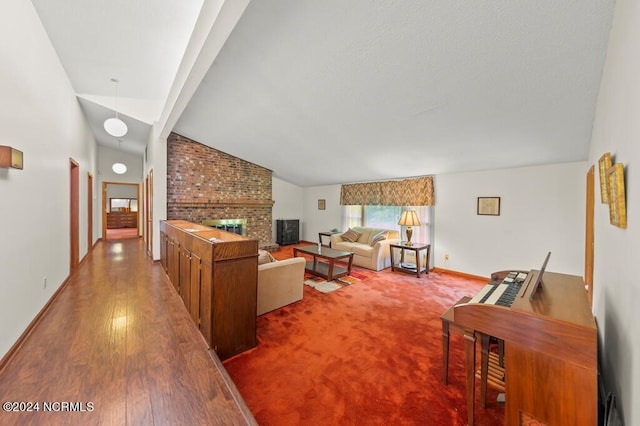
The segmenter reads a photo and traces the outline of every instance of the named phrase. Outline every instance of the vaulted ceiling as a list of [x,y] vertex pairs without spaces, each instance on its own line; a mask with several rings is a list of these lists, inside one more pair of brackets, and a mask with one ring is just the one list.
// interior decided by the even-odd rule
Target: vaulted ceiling
[[[401,1],[278,0],[244,1],[180,0],[70,0],[63,2],[32,0],[100,144],[116,148],[118,142],[101,128],[104,120],[118,112],[131,129],[121,142],[122,149],[142,154],[152,123],[160,120],[168,108],[173,115],[170,129],[215,148],[273,170],[276,177],[306,186],[586,160],[614,5],[614,0],[470,1],[405,0]],[[207,27],[210,36],[217,30],[222,14],[200,12],[229,8],[235,2],[243,11],[215,50],[210,40],[198,45],[198,31]],[[181,71],[194,89],[176,83]],[[195,63],[207,67],[198,74],[186,68]]]

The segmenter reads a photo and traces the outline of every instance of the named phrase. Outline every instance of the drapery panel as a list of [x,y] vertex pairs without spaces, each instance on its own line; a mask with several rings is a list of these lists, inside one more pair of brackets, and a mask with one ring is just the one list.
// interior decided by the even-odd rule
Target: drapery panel
[[341,188],[341,192],[340,205],[371,205],[394,206],[428,206],[435,205],[433,179],[430,175],[425,177],[414,178],[395,181],[381,181],[364,183],[348,184],[343,184]]

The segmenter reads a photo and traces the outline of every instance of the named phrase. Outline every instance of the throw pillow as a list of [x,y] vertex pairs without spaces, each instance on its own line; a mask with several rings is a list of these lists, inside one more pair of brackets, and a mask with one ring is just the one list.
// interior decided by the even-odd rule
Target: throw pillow
[[373,237],[371,241],[370,246],[374,246],[378,241],[380,241],[384,240],[388,238],[388,232],[384,231],[382,231],[373,236]]
[[259,249],[258,254],[258,265],[260,265],[268,263],[275,262],[276,260],[271,254],[271,253],[265,250]]
[[350,228],[342,235],[342,239],[345,241],[352,242],[356,242],[360,236],[362,234],[361,233]]

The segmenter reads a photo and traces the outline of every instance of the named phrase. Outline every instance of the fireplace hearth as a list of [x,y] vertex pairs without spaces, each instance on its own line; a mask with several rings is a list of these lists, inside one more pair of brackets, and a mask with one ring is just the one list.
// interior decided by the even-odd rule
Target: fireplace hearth
[[208,226],[219,229],[238,234],[247,237],[247,219],[210,219],[202,221],[202,224]]

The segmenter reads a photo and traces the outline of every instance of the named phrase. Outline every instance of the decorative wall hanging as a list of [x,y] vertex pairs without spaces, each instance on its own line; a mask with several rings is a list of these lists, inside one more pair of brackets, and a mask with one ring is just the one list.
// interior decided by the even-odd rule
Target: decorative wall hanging
[[319,199],[318,202],[318,210],[325,210],[326,208],[326,203],[325,199]]
[[609,191],[607,173],[612,164],[611,153],[607,152],[600,158],[598,162],[600,182],[601,203],[605,204],[609,203]]
[[500,215],[500,197],[477,197],[477,215]]
[[622,228],[627,228],[626,207],[625,195],[624,174],[624,167],[622,163],[618,163],[607,169],[607,175],[609,199],[609,203],[610,223],[615,226]]

